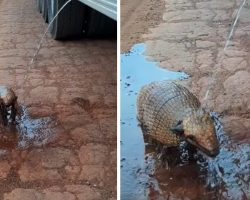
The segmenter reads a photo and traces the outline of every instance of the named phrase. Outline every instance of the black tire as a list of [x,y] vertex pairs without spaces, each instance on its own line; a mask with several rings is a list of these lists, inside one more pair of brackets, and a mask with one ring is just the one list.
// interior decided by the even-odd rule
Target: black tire
[[43,0],[42,3],[42,15],[44,19],[45,22],[48,23],[48,0]]
[[[77,1],[71,1],[71,2],[64,7],[64,8],[58,15],[52,24],[51,23],[50,32],[53,39],[60,40],[75,37],[79,37],[83,34],[86,6],[84,6],[81,2]],[[48,12],[49,22],[50,22],[63,5],[68,1],[66,0],[50,0],[48,6]]]
[[37,0],[36,3],[37,1],[36,7],[37,5],[37,9],[39,13],[42,13],[42,0]]
[[114,20],[113,20],[99,12],[93,9],[90,9],[89,11],[87,28],[86,29],[86,36],[89,37],[107,38],[108,37],[116,37],[117,31],[117,22]]

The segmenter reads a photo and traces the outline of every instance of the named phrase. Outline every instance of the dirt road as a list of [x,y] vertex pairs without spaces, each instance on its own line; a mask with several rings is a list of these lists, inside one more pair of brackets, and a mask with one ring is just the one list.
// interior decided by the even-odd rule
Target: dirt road
[[112,199],[116,199],[116,41],[102,40],[87,40],[58,42],[47,37],[33,66],[28,67],[37,45],[46,26],[40,14],[36,11],[35,0],[0,0],[0,85],[7,85],[12,87],[16,92],[22,112],[17,125],[7,129],[0,129],[6,140],[0,142],[0,199],[9,200],[37,200],[48,199],[59,200]]
[[162,21],[162,13],[164,10],[164,0],[136,0],[132,1],[126,0],[121,0],[121,51],[124,52],[128,51],[132,46],[134,44],[143,42],[143,38],[142,37],[144,33],[148,32],[149,28],[155,27],[157,25]]
[[[153,3],[149,6],[145,2],[141,4],[144,8],[131,3],[121,8],[122,18],[122,32],[122,49],[125,50],[133,44],[140,42],[145,42],[147,47],[145,53],[150,59],[158,61],[161,67],[171,70],[187,72],[191,77],[187,83],[192,90],[199,98],[206,107],[221,114],[223,118],[225,130],[234,138],[242,140],[242,138],[249,139],[250,118],[249,91],[250,91],[249,50],[249,12],[249,2],[243,8],[232,39],[229,46],[224,50],[224,47],[236,14],[241,2],[232,0],[218,1],[208,1],[200,2],[182,1],[178,3],[174,1],[165,1],[165,8]],[[150,27],[145,19],[150,14],[158,16],[156,21],[153,17],[151,24],[156,24],[160,21],[159,25],[154,28],[149,29],[144,27]],[[156,6],[152,11],[152,5]],[[158,12],[162,13],[160,18]],[[124,5],[128,2],[123,1]],[[207,99],[204,100],[207,93]]]

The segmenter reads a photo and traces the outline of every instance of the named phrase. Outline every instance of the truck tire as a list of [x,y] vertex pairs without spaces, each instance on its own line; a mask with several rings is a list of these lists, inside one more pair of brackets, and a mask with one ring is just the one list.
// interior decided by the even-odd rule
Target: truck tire
[[36,1],[37,5],[36,3],[37,7],[37,9],[40,14],[42,11],[42,0],[38,0]]
[[[80,2],[76,0],[72,0],[58,15],[52,24],[51,23],[50,31],[52,38],[56,39],[57,40],[61,40],[73,37],[78,37],[82,35],[83,34],[84,26],[85,12],[87,8]],[[48,4],[48,14],[49,22],[51,22],[53,18],[60,9],[67,1],[68,0],[50,0]]]
[[45,22],[48,23],[48,0],[42,0],[42,15],[44,19]]
[[88,20],[86,31],[86,36],[89,37],[94,37],[103,38],[112,37],[116,36],[117,32],[117,22],[114,20],[113,20],[99,12],[93,9],[90,9],[89,11],[88,18],[87,22]]

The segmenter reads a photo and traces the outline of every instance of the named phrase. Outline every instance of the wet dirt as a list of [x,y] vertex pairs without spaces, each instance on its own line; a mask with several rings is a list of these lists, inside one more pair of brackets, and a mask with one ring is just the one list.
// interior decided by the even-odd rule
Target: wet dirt
[[1,126],[1,135],[0,148],[9,149],[26,149],[34,147],[40,147],[50,142],[56,133],[56,129],[58,129],[60,125],[58,123],[52,116],[45,117],[41,117],[33,118],[29,115],[27,107],[22,106],[20,109],[20,115],[17,116],[15,123],[13,123],[9,120],[8,126]]
[[188,149],[185,142],[181,144],[177,151],[173,152],[167,151],[163,158],[159,158],[159,152],[158,147],[151,144],[143,138],[136,116],[136,100],[138,92],[142,86],[152,81],[169,79],[171,80],[188,78],[187,74],[168,71],[158,67],[156,62],[146,60],[143,54],[145,48],[145,44],[138,44],[133,47],[130,52],[121,55],[121,161],[121,199],[128,200],[136,199],[140,200],[147,199],[187,199],[194,200],[198,199],[211,200],[235,200],[237,199],[242,200],[250,198],[250,172],[250,144],[237,140],[232,140],[224,130],[220,122],[219,116],[215,113],[210,113],[215,121],[217,136],[220,142],[220,154],[215,158],[210,158],[199,152],[193,154]]
[[37,147],[45,145],[51,141],[53,137],[56,133],[56,129],[60,126],[56,120],[56,119],[51,116],[35,118],[30,117],[28,112],[28,108],[24,107],[22,107],[21,116],[20,114],[20,119],[17,119],[17,124],[15,127],[16,130],[15,133],[18,137],[18,148],[24,149],[33,147]]
[[18,103],[21,108],[20,116],[17,117],[17,124],[1,128],[0,145],[0,200],[37,199],[71,200],[82,199],[112,199],[116,198],[116,90],[116,40],[89,40],[85,39],[72,41],[55,41],[47,35],[38,54],[31,68],[28,64],[36,51],[39,42],[47,26],[36,9],[36,1],[24,0],[11,1],[0,0],[0,85],[12,87],[18,97]]

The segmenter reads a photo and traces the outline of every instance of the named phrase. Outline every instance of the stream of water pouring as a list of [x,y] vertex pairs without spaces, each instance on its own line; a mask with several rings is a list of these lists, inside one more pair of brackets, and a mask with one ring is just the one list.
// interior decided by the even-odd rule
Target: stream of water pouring
[[33,56],[33,57],[30,62],[28,66],[29,66],[29,68],[31,67],[34,62],[35,59],[39,52],[41,48],[41,46],[45,37],[51,26],[54,21],[60,13],[72,0],[68,0],[59,10],[53,18],[49,24],[40,41],[38,44],[37,48]]
[[225,45],[224,48],[225,51],[230,42],[232,35],[233,37],[234,30],[236,26],[238,20],[240,16],[242,8],[243,8],[246,2],[246,0],[244,0],[241,5],[239,9],[238,10],[236,17],[233,24],[229,35]]
[[[68,0],[58,11],[52,19],[48,25],[48,26],[41,38],[41,39],[38,44],[37,47],[37,48],[31,60],[28,64],[27,66],[27,70],[25,75],[24,78],[24,84],[23,82],[24,86],[27,80],[28,74],[28,73],[30,70],[40,50],[44,39],[50,28],[54,21],[60,13],[72,0]],[[24,97],[24,101],[25,103],[25,99]],[[27,96],[26,94],[25,96]]]
[[[227,39],[223,50],[225,51],[229,44],[233,35],[234,31],[235,28],[239,18],[242,10],[246,2],[246,0],[243,0],[241,5],[240,6],[238,10],[233,24],[230,31],[229,35]],[[210,91],[212,87],[211,85],[206,92],[205,96],[203,100],[205,101],[205,107],[207,107],[207,99],[210,93]],[[216,74],[216,73],[214,73],[213,78],[214,79],[216,78],[214,78]],[[212,81],[215,82],[215,81],[216,80]]]

